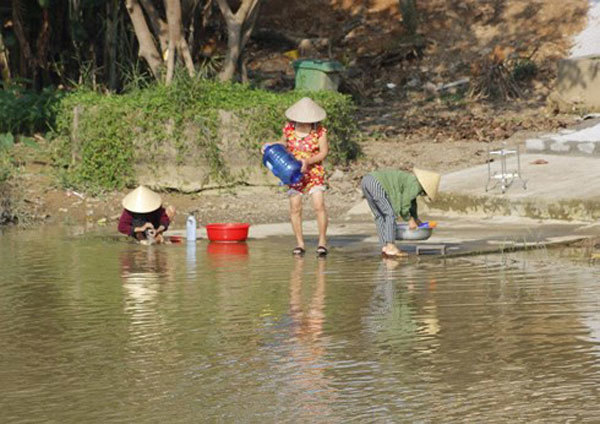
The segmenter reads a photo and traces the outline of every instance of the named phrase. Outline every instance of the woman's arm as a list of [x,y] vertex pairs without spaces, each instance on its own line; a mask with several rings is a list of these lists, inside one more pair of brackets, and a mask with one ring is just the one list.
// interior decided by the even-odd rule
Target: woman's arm
[[158,235],[163,232],[167,230],[170,224],[170,219],[165,209],[161,207],[160,224],[158,228],[156,230],[156,235]]
[[410,217],[408,221],[408,225],[410,229],[416,229],[421,223],[421,222],[418,217],[418,213],[417,200],[416,198],[412,200],[409,212],[410,213]]
[[118,229],[118,231],[124,234],[129,236],[133,236],[133,230],[132,215],[125,210],[124,209],[119,220]]
[[284,135],[282,135],[278,141],[274,142],[270,142],[264,143],[261,147],[261,153],[264,153],[264,151],[266,148],[267,147],[274,144],[280,144],[284,146],[285,147],[287,147],[287,144],[286,139]]
[[329,148],[328,147],[327,133],[324,133],[319,139],[319,153],[307,159],[302,160],[303,165],[302,172],[305,172],[307,167],[310,165],[321,162],[327,157]]

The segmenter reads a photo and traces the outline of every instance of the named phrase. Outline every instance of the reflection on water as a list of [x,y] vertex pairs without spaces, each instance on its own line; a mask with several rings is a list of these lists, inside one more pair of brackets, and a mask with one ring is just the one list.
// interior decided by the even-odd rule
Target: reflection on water
[[551,256],[521,255],[448,260],[400,261],[344,256],[334,252],[325,260],[291,257],[284,241],[252,241],[242,244],[187,243],[147,247],[107,238],[5,231],[0,240],[0,422],[278,422],[597,422],[600,418],[597,402],[600,379],[600,270],[596,267],[578,267]]
[[289,316],[291,320],[289,333],[288,362],[292,367],[288,384],[298,404],[297,418],[313,421],[332,416],[331,406],[335,400],[335,391],[326,373],[330,366],[326,359],[326,342],[323,334],[326,274],[325,275],[326,260],[322,259],[317,261],[315,274],[311,276],[314,281],[314,287],[309,287],[313,293],[307,292],[304,282],[305,277],[304,272],[305,258],[296,258],[290,278],[289,289]]

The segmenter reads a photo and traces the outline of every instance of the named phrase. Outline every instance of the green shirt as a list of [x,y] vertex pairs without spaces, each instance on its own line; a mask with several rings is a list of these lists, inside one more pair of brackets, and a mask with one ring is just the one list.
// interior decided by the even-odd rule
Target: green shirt
[[418,219],[416,197],[424,193],[422,187],[414,174],[392,169],[383,169],[369,173],[381,184],[388,196],[395,214],[405,220],[411,218]]

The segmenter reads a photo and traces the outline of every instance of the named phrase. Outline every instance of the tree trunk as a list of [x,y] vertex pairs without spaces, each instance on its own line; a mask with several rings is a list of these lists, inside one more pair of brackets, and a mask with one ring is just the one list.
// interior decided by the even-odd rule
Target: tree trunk
[[248,83],[249,81],[246,64],[244,58],[245,48],[251,36],[258,16],[258,12],[260,4],[260,1],[256,1],[256,2],[251,8],[245,21],[244,26],[241,43],[239,62],[239,70],[242,83]]
[[11,76],[8,58],[8,53],[3,41],[2,34],[0,31],[0,79],[5,82],[10,82]]
[[125,0],[126,8],[131,18],[139,45],[139,54],[148,64],[155,78],[159,79],[161,74],[161,70],[163,62],[162,58],[157,49],[152,34],[147,25],[142,8],[137,0]]
[[117,89],[117,71],[116,67],[117,63],[117,43],[120,3],[118,0],[110,0],[107,4],[107,19],[108,17],[106,28],[105,63],[108,67],[107,72],[108,72],[107,79],[109,90],[114,91]]
[[42,23],[37,40],[36,45],[36,56],[35,63],[38,67],[42,68],[46,68],[48,63],[46,59],[48,53],[51,33],[49,14],[48,8],[42,8]]
[[235,77],[239,62],[240,57],[241,37],[241,32],[238,24],[228,25],[228,43],[227,52],[224,61],[223,67],[219,75],[219,79],[222,81],[232,81]]
[[[189,75],[193,77],[195,73],[193,61],[189,49],[188,45],[185,39],[182,35],[181,5],[180,0],[165,0],[165,6],[167,13],[167,19],[169,34],[169,46],[174,45],[183,59]],[[171,47],[169,50],[169,56],[171,52]]]
[[166,78],[165,81],[166,85],[170,85],[172,81],[174,75],[175,61],[175,44],[171,38],[168,45],[167,66]]
[[220,81],[232,81],[238,74],[242,81],[247,80],[246,68],[243,62],[243,54],[244,48],[249,39],[256,21],[261,0],[243,0],[235,15],[231,10],[226,0],[217,0],[218,5],[225,19],[228,31],[228,47],[223,68],[219,76]]
[[187,70],[190,77],[193,77],[195,74],[195,69],[190,49],[186,40],[184,37],[181,37],[178,47],[178,50],[182,56]]
[[147,14],[149,18],[150,24],[159,41],[160,46],[163,60],[166,60],[167,48],[168,50],[169,32],[167,22],[161,18],[159,13],[152,2],[152,0],[140,0],[141,5]]
[[33,58],[32,51],[24,30],[21,12],[21,2],[17,0],[13,0],[12,5],[13,30],[18,41],[19,45],[21,64],[21,75],[25,77],[29,77],[29,70],[32,66]]

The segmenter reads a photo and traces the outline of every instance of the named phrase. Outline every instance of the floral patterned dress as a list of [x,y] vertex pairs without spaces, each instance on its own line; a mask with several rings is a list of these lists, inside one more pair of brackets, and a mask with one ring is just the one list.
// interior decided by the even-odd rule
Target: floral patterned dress
[[[288,122],[283,129],[283,133],[285,137],[287,149],[298,160],[311,158],[320,152],[319,139],[327,133],[327,129],[320,125],[310,131],[310,133],[304,137],[299,137],[295,130],[295,126],[293,122]],[[310,192],[313,187],[325,187],[325,171],[322,163],[315,163],[307,166],[307,171],[304,173],[303,178],[300,182],[289,186],[291,190],[294,190],[305,194]]]

